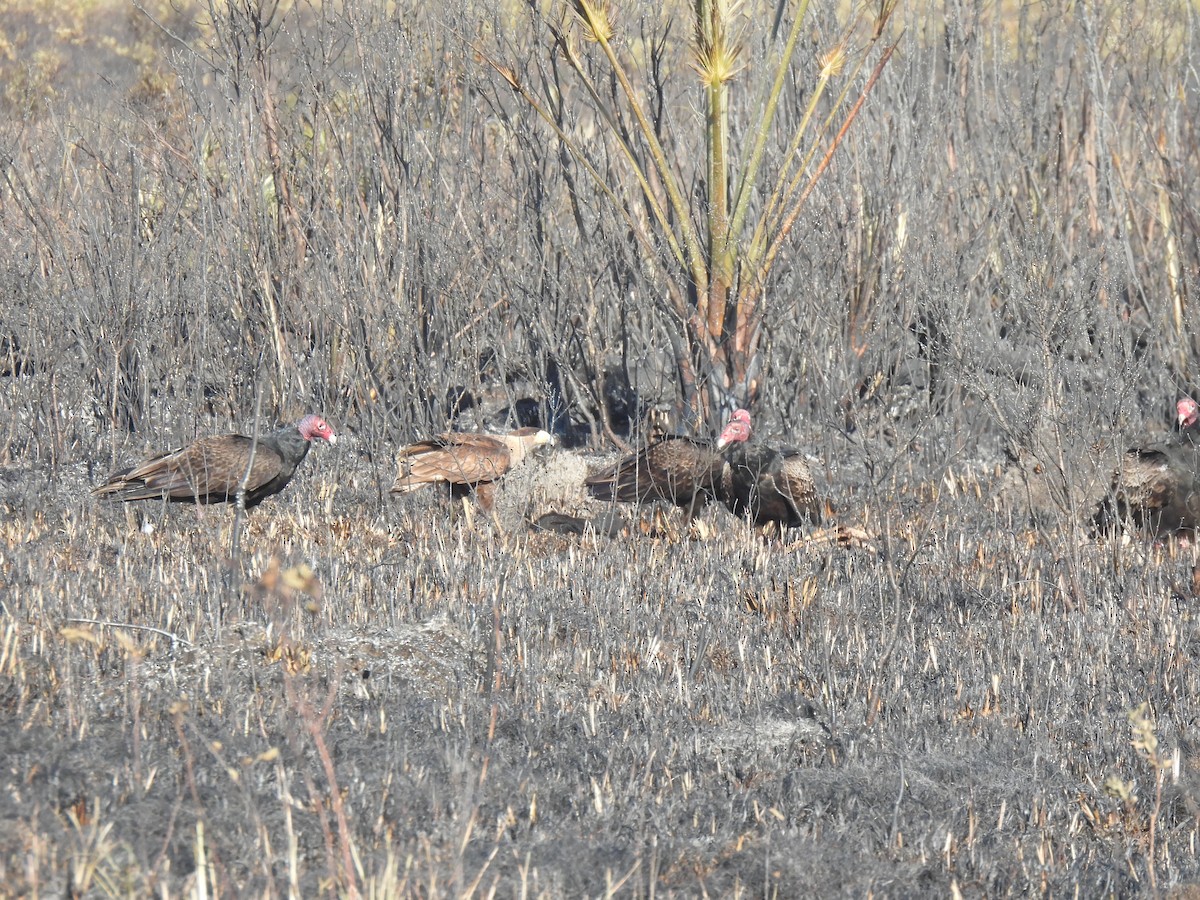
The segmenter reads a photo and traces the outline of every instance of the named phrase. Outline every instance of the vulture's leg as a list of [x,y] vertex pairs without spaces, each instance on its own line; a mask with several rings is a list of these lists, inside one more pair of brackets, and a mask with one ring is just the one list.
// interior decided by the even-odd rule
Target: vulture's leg
[[470,499],[469,494],[456,490],[455,486],[451,484],[446,485],[449,504],[449,522],[452,527],[458,524],[461,518],[465,518],[469,528],[471,523],[471,516],[469,506]]
[[495,511],[495,498],[496,484],[492,482],[478,484],[475,489],[475,499],[479,506],[497,526],[499,529],[499,521]]

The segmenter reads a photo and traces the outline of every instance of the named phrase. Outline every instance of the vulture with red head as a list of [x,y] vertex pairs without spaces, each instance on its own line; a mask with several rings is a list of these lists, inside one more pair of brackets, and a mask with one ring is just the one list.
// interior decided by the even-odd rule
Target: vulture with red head
[[1153,446],[1130,448],[1124,455],[1108,493],[1095,516],[1095,524],[1102,530],[1110,530],[1115,524],[1126,521],[1159,535],[1187,532],[1195,533],[1200,520],[1200,405],[1190,397],[1177,402],[1177,414],[1174,432],[1168,440]]
[[611,466],[588,477],[585,483],[591,495],[600,500],[639,503],[657,499],[684,509],[690,519],[709,501],[717,498],[724,461],[723,451],[728,446],[748,439],[751,429],[749,412],[740,408],[732,416],[715,442],[670,434],[653,441],[638,453],[626,456]]
[[533,427],[525,427],[503,435],[476,433],[449,433],[408,445],[399,451],[399,471],[390,491],[397,495],[407,494],[433,484],[443,484],[454,498],[468,498],[472,493],[486,510],[491,508],[495,483],[513,468],[521,464],[533,450],[554,442],[549,432]]
[[92,491],[93,495],[119,501],[160,500],[209,504],[235,501],[245,478],[245,508],[251,508],[285,488],[307,453],[313,440],[336,441],[336,435],[320,416],[309,415],[294,424],[254,441],[250,436],[233,434],[203,437],[185,447],[156,456],[135,466],[118,471]]

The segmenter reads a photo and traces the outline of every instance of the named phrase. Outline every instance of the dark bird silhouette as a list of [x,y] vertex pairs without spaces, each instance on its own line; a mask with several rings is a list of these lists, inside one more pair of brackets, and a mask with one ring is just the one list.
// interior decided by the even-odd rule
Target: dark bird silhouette
[[558,513],[545,513],[532,522],[533,530],[563,534],[583,535],[590,532],[599,535],[614,537],[620,535],[628,525],[618,510],[610,508],[602,511],[593,517],[581,517]]
[[591,495],[599,500],[641,503],[651,500],[661,500],[683,509],[690,520],[706,502],[717,498],[725,459],[722,452],[729,445],[747,440],[751,432],[750,414],[740,408],[732,416],[715,442],[670,434],[653,441],[639,452],[626,456],[613,465],[588,477],[585,483]]
[[1175,430],[1169,439],[1153,446],[1131,448],[1124,454],[1108,492],[1094,518],[1095,525],[1101,530],[1109,530],[1125,520],[1159,535],[1195,531],[1200,520],[1200,405],[1190,397],[1178,400]]
[[390,491],[397,495],[407,494],[433,484],[446,485],[452,497],[465,499],[474,494],[483,508],[491,509],[495,484],[509,471],[522,463],[534,449],[554,442],[549,432],[533,427],[525,427],[503,435],[476,433],[449,433],[408,445],[399,451],[399,471]]
[[743,442],[731,447],[726,453],[720,484],[719,499],[737,516],[749,516],[755,525],[764,526],[773,522],[781,527],[796,527],[808,521],[819,525],[822,520],[822,503],[817,493],[811,471],[803,453],[799,450],[758,445]]
[[251,437],[235,434],[202,437],[185,447],[159,455],[135,466],[118,471],[92,491],[93,495],[121,501],[163,499],[174,502],[222,503],[236,500],[239,488],[245,478],[245,508],[252,508],[264,499],[281,491],[286,487],[315,439],[335,443],[336,436],[328,424],[317,415],[308,415],[298,422],[259,439],[256,445]]

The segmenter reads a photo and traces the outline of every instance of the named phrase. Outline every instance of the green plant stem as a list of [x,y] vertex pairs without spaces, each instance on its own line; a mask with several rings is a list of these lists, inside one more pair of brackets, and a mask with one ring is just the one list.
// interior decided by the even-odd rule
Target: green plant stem
[[728,204],[728,177],[726,151],[728,120],[726,97],[727,89],[723,82],[719,81],[708,86],[709,105],[708,124],[710,173],[709,178],[709,209],[708,222],[710,249],[709,263],[712,268],[706,310],[701,310],[709,335],[718,342],[723,332],[725,310],[732,283],[733,269],[730,242],[730,226]]
[[730,227],[731,234],[740,234],[744,226],[753,192],[750,188],[755,184],[769,138],[777,107],[798,42],[801,24],[806,16],[809,0],[801,0],[784,48],[780,56],[769,96],[758,126],[749,161],[743,168],[739,181]]
[[674,212],[686,251],[688,271],[695,285],[697,295],[703,297],[708,291],[709,272],[701,245],[693,226],[689,207],[663,149],[619,58],[597,23],[591,16],[594,10],[591,3],[581,1],[578,5],[588,18],[589,25],[595,25],[597,42],[603,51],[637,122]]
[[871,76],[818,167],[809,180],[804,190],[779,228],[767,249],[762,262],[762,271],[769,271],[780,249],[786,240],[812,190],[823,173],[828,167],[834,154],[861,108],[887,62],[898,45],[898,40],[887,48],[872,72]]

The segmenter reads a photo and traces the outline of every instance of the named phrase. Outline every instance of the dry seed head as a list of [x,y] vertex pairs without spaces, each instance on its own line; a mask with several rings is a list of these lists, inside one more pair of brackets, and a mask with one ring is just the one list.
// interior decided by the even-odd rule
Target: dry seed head
[[495,71],[510,84],[513,89],[519,91],[521,87],[520,83],[515,73],[511,68],[505,66],[493,65]]
[[614,24],[615,16],[610,3],[606,0],[575,0],[574,7],[577,14],[585,26],[585,37],[592,42],[603,43],[610,43],[615,33]]
[[741,50],[740,46],[722,47],[698,47],[696,51],[696,60],[693,65],[706,85],[715,86],[730,81],[743,67],[738,61]]
[[822,77],[828,79],[836,77],[843,69],[846,59],[845,44],[839,43],[836,47],[821,56],[820,60]]
[[695,59],[693,66],[707,86],[715,86],[729,81],[744,67],[738,62],[742,51],[741,42],[731,35],[732,25],[742,6],[741,2],[724,2],[716,0],[710,5],[698,3],[694,44]]

